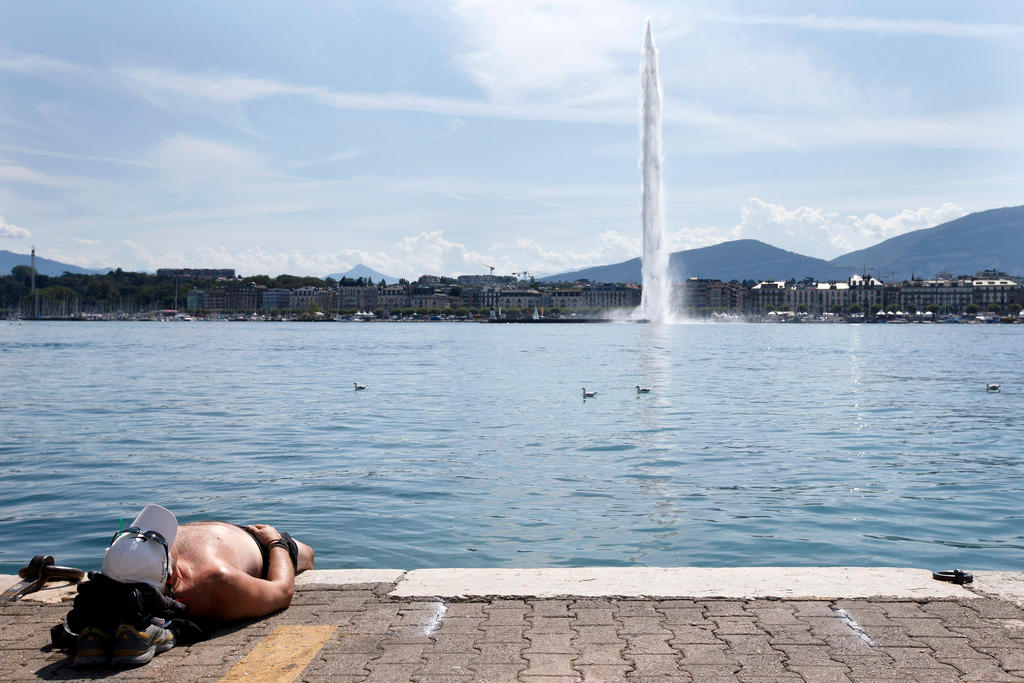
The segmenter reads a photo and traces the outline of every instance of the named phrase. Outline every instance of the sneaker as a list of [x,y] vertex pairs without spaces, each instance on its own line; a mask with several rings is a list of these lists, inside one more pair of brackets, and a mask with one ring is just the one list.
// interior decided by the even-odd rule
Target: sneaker
[[141,631],[128,624],[121,624],[114,638],[112,657],[111,663],[116,666],[129,666],[146,664],[157,654],[166,652],[175,646],[175,638],[173,632],[168,629],[152,624]]
[[75,657],[72,665],[76,667],[105,665],[109,663],[113,639],[110,633],[94,627],[85,627],[78,637]]

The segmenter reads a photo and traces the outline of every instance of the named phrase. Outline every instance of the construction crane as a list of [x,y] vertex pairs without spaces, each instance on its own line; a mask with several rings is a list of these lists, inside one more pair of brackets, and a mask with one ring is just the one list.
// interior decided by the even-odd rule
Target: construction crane
[[490,275],[493,276],[493,272],[495,268],[494,266],[486,264],[481,264],[490,269]]

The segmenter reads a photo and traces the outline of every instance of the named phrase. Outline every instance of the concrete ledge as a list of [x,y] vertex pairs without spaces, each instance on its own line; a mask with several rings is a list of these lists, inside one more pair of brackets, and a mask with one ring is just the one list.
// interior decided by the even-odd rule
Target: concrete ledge
[[549,598],[571,596],[592,597],[611,596],[634,597],[725,598],[847,598],[892,597],[906,599],[944,598],[971,598],[979,596],[962,587],[934,580],[929,570],[894,568],[803,567],[690,568],[597,567],[593,568],[503,569],[426,569],[410,571],[389,595],[393,597],[420,597],[459,598],[495,596]]
[[1019,606],[1024,607],[1024,571],[980,571],[973,572],[975,580],[971,587],[977,591],[1015,603]]
[[354,584],[397,583],[406,574],[405,570],[393,569],[349,569],[347,570],[312,570],[301,573],[296,577],[295,582],[296,587],[310,586],[314,585],[323,586],[340,586]]
[[[59,603],[66,599],[72,599],[77,593],[77,584],[63,581],[49,582],[42,588],[19,599],[22,601],[44,603]],[[16,575],[0,575],[0,592],[18,583],[21,579]]]

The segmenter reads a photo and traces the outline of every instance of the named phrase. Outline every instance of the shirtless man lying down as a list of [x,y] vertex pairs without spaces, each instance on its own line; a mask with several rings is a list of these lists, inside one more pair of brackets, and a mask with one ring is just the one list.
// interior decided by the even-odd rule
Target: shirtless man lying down
[[[147,505],[128,529],[118,532],[106,552],[101,571],[105,577],[125,584],[144,583],[186,605],[189,618],[209,622],[261,617],[287,607],[293,596],[295,575],[314,566],[313,549],[268,525],[239,526],[222,522],[196,522],[179,526],[172,512],[157,505]],[[173,647],[174,637],[156,625],[142,630],[122,623],[115,634],[97,633],[95,629],[85,629],[79,637],[76,665],[99,664],[111,661],[116,665],[146,664],[155,655]]]

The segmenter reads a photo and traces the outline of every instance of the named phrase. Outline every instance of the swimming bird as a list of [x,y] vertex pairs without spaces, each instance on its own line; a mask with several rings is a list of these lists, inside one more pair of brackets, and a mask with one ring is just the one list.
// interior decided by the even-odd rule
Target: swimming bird
[[583,392],[583,398],[590,398],[595,397],[597,393],[596,391],[592,392],[588,392],[584,386],[582,390]]
[[999,392],[1001,385],[1001,383],[987,383],[986,386],[987,391],[992,392]]
[[651,388],[643,388],[637,384],[636,388],[636,392],[639,394],[644,393],[649,393],[651,392]]
[[355,382],[353,382],[354,386],[354,390],[358,391],[359,390],[364,390],[368,387],[365,385],[361,385]]

